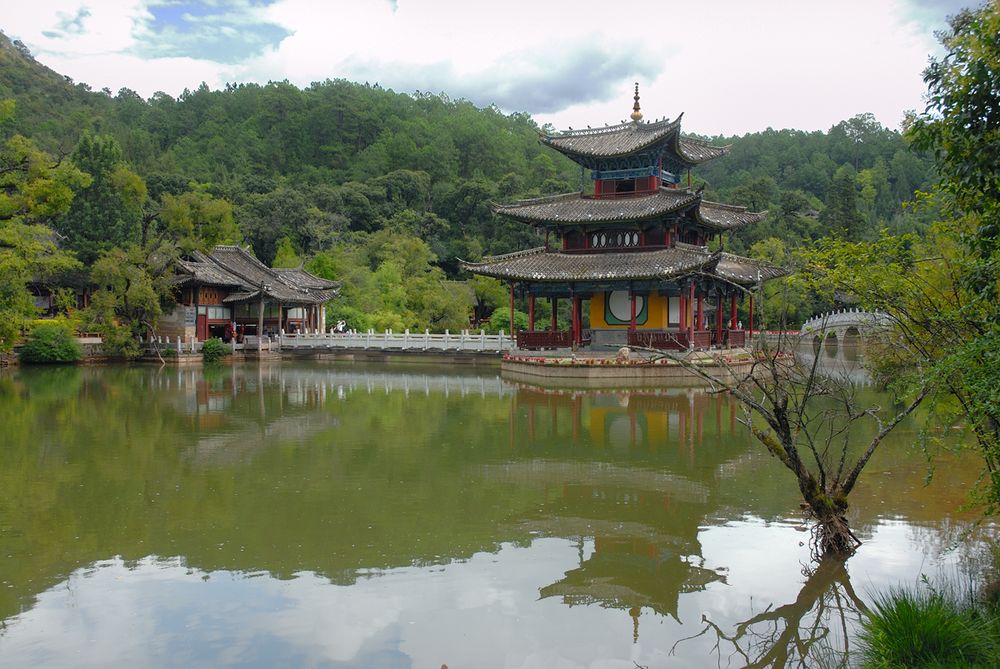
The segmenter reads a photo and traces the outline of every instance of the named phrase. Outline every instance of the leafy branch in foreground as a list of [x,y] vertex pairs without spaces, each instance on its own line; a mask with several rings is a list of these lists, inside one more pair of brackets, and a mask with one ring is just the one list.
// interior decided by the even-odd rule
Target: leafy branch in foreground
[[893,336],[888,345],[873,346],[868,354],[874,373],[884,381],[929,389],[933,418],[944,424],[964,423],[975,435],[984,463],[984,478],[976,496],[987,505],[986,513],[995,512],[1000,502],[1000,398],[995,390],[1000,386],[1000,331],[995,325],[998,305],[987,293],[971,290],[966,281],[971,266],[979,264],[960,240],[976,226],[970,219],[933,225],[926,243],[907,236],[895,237],[885,236],[873,243],[828,242],[809,253],[807,274],[818,284],[856,296],[862,308],[883,313],[892,325]]

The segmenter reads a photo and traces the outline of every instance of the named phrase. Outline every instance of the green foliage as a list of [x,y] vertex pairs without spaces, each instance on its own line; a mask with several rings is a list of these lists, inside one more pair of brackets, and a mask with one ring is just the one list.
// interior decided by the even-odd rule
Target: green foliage
[[23,362],[33,364],[58,363],[70,363],[79,361],[82,356],[82,350],[74,335],[73,329],[64,322],[52,322],[35,325],[20,352],[20,357]]
[[124,164],[119,143],[111,136],[84,133],[72,156],[73,163],[90,177],[89,183],[77,189],[69,210],[55,222],[55,228],[66,237],[66,245],[77,253],[83,262],[90,263],[104,250],[139,242],[142,210],[147,194],[145,183]]
[[[68,164],[59,164],[23,136],[14,135],[0,144],[0,353],[11,350],[21,326],[38,312],[27,289],[28,282],[51,286],[59,275],[79,266],[75,260],[57,247],[54,233],[44,224],[68,209],[73,196],[72,188],[88,183],[88,177]],[[15,108],[11,100],[2,107],[2,114],[10,118]]]
[[151,333],[162,310],[162,305],[171,299],[169,272],[172,265],[171,246],[161,247],[146,255],[140,247],[132,246],[127,249],[115,248],[101,254],[91,270],[91,282],[98,287],[92,295],[91,304],[83,313],[88,329],[99,332],[104,339],[105,350],[108,354],[128,358],[138,357],[142,351],[137,339]]
[[[145,217],[144,220],[157,222],[156,233],[163,238],[171,240],[184,250],[198,249],[207,251],[217,245],[238,243],[243,237],[235,221],[232,204],[225,200],[214,198],[206,192],[196,190],[182,192],[178,194],[162,193],[157,217]],[[142,244],[146,245],[151,239],[150,229],[144,224],[142,239]]]
[[338,245],[329,251],[317,254],[307,265],[307,269],[317,275],[342,281],[341,297],[330,304],[327,311],[329,322],[345,319],[348,328],[402,331],[406,329],[417,331],[428,329],[436,332],[467,328],[475,297],[471,288],[463,282],[446,281],[444,272],[434,265],[436,258],[427,243],[409,234],[381,230],[373,234],[354,236],[351,244]]
[[974,290],[985,291],[995,299],[1000,293],[1000,281],[997,268],[1000,263],[1000,109],[996,103],[1000,65],[1000,5],[994,0],[975,10],[964,10],[950,20],[950,30],[940,37],[947,54],[942,59],[934,58],[923,74],[928,87],[928,104],[924,113],[912,119],[909,135],[917,147],[932,152],[941,177],[941,188],[946,192],[953,217],[965,214],[975,217],[977,225],[964,239],[976,257],[965,276]]
[[[502,331],[507,335],[511,335],[510,322],[510,311],[509,306],[502,306],[495,310],[488,321],[483,328],[489,334],[496,334]],[[524,330],[528,330],[528,314],[515,309],[514,314],[514,331]]]
[[996,612],[983,607],[973,598],[950,591],[894,589],[877,597],[872,611],[863,622],[861,655],[864,667],[875,669],[907,669],[915,667],[965,668],[996,667],[1000,662],[1000,620]]
[[278,244],[274,260],[272,262],[272,267],[277,268],[292,268],[299,267],[302,263],[300,258],[294,247],[290,238],[284,237]]
[[893,326],[885,345],[869,350],[870,363],[879,377],[900,386],[932,389],[934,420],[946,424],[963,421],[976,435],[985,466],[983,498],[994,510],[1000,502],[1000,409],[995,390],[1000,384],[1000,367],[997,356],[1000,334],[990,323],[995,322],[998,305],[982,293],[974,292],[960,279],[968,265],[967,248],[959,241],[974,224],[966,221],[933,225],[926,242],[912,236],[885,236],[872,243],[830,241],[805,254],[805,271],[796,279],[810,284],[815,291],[839,291],[856,297],[860,308],[887,314]]
[[[816,312],[817,308],[812,287],[799,281],[794,273],[788,277],[764,283],[756,305],[755,321],[760,329],[792,329]],[[780,238],[771,237],[756,243],[751,248],[748,255],[753,258],[765,261],[780,267],[784,267],[794,271],[800,264],[797,252],[790,252]],[[746,313],[747,321],[749,325],[749,313]]]
[[203,361],[206,363],[217,363],[225,356],[231,353],[231,349],[218,338],[211,338],[202,343],[202,349]]

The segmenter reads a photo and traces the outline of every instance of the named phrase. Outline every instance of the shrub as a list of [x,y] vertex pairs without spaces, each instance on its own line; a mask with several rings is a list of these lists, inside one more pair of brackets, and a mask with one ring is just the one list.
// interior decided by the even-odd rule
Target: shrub
[[1000,661],[1000,644],[995,636],[997,629],[995,614],[975,605],[975,601],[953,592],[917,591],[895,589],[878,597],[860,633],[862,658],[865,667],[884,669],[919,667],[996,667]]
[[204,342],[202,348],[203,361],[206,363],[214,363],[220,361],[223,356],[228,355],[232,350],[218,338],[211,338]]
[[112,357],[132,360],[141,356],[144,349],[129,327],[113,324],[108,325],[100,325],[94,329],[101,335],[103,342],[102,346],[104,353]]
[[64,323],[53,322],[36,324],[20,352],[20,357],[23,362],[39,364],[52,363],[71,363],[79,361],[82,356],[82,350],[75,338],[72,329]]
[[[510,335],[510,308],[505,306],[495,309],[488,322],[482,326],[488,334],[497,334],[502,329],[506,335]],[[515,309],[514,314],[514,326],[515,330],[528,330],[528,314]],[[544,327],[546,323],[539,323],[536,319],[536,327]]]

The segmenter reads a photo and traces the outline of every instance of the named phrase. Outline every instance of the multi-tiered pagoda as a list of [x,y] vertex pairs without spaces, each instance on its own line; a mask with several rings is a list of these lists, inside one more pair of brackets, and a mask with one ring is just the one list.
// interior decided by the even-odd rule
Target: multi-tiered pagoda
[[[708,243],[726,233],[763,220],[767,212],[751,213],[746,208],[706,201],[699,190],[690,189],[690,169],[725,154],[728,150],[680,134],[681,115],[676,120],[643,121],[637,84],[631,122],[597,129],[572,130],[541,136],[541,141],[579,164],[593,179],[593,195],[577,192],[495,206],[494,211],[546,231],[546,246],[484,259],[477,263],[462,263],[468,271],[502,280],[510,285],[512,314],[515,293],[528,297],[529,330],[517,333],[518,348],[631,345],[681,349],[745,345],[746,335],[738,316],[738,302],[750,295],[748,324],[752,330],[752,298],[750,290],[764,281],[786,274],[782,268],[709,248]],[[551,299],[553,320],[547,330],[535,329],[535,299]],[[558,331],[556,315],[559,298],[572,301],[570,331]],[[583,329],[584,300],[589,303],[589,339]],[[687,173],[687,185],[680,185]]]

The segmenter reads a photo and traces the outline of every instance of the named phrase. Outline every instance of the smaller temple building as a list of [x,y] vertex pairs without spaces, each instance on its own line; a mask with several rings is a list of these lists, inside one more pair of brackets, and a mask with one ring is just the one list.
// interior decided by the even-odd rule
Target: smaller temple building
[[227,340],[245,335],[269,334],[325,329],[325,303],[339,296],[340,283],[315,276],[301,268],[283,269],[269,268],[245,249],[238,246],[216,246],[209,254],[196,251],[178,261],[174,279],[178,304],[172,313],[161,318],[158,327],[159,334],[201,341],[214,337]]

